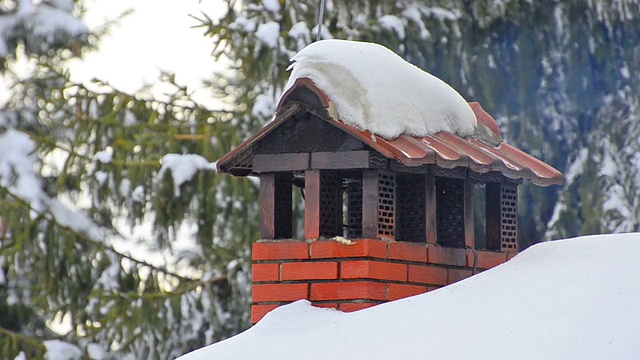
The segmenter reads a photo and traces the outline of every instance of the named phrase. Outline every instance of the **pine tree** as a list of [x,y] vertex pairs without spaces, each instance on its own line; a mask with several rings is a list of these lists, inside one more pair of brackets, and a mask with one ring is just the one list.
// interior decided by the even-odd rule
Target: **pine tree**
[[[257,238],[257,207],[249,199],[256,197],[255,185],[216,175],[211,163],[240,141],[233,112],[208,110],[190,100],[190,90],[176,84],[168,73],[162,80],[175,87],[172,95],[164,101],[136,97],[101,84],[99,92],[70,80],[68,61],[98,45],[99,34],[90,34],[77,18],[82,4],[60,0],[35,4],[28,1],[5,1],[0,3],[3,37],[0,41],[8,50],[1,55],[3,78],[11,85],[11,96],[0,110],[0,210],[2,222],[0,245],[0,358],[14,359],[17,355],[38,359],[62,342],[68,351],[93,358],[134,358],[167,359],[236,333],[248,326],[248,275],[250,271],[248,239]],[[118,244],[139,243],[129,232],[150,223],[151,227],[133,253],[120,251]],[[63,337],[49,327],[62,318],[71,330]],[[32,70],[26,77],[14,72],[17,61],[28,61]],[[181,231],[192,243],[179,247]],[[145,251],[166,258],[151,262]],[[60,18],[67,20],[61,25],[50,20]],[[57,11],[54,18],[45,12]]]
[[[39,358],[60,339],[90,358],[100,351],[108,358],[169,358],[236,333],[249,325],[250,244],[259,237],[256,182],[215,174],[210,164],[269,121],[285,84],[290,57],[316,38],[317,4],[294,0],[228,1],[228,13],[219,20],[200,14],[200,26],[211,36],[214,55],[231,61],[231,72],[214,75],[210,83],[217,96],[230,102],[232,111],[212,111],[191,101],[189,89],[177,85],[167,73],[162,80],[174,85],[174,94],[166,101],[142,98],[102,85],[100,92],[69,80],[68,60],[99,46],[99,34],[91,34],[76,20],[84,4],[66,0],[43,2],[0,0],[0,70],[12,88],[8,102],[0,108],[0,281],[0,358],[14,359],[21,351],[30,358]],[[327,1],[322,37],[376,42],[389,47],[409,61],[448,82],[470,101],[478,101],[497,119],[507,141],[569,173],[564,189],[526,186],[521,190],[521,235],[523,246],[546,238],[568,237],[584,233],[637,230],[637,158],[638,76],[630,71],[638,61],[639,8],[634,1],[562,2],[377,1]],[[47,6],[61,10],[71,26],[38,31],[38,13]],[[167,259],[153,262],[140,250],[130,254],[117,250],[127,241]],[[72,330],[62,337],[51,330],[51,322],[64,317]],[[34,71],[21,78],[14,71],[17,59],[27,59]],[[139,243],[129,231],[150,224],[151,229]],[[190,246],[180,246],[183,232],[190,232]]]
[[[630,124],[635,124],[638,116],[638,75],[629,70],[639,61],[638,43],[640,8],[636,1],[558,2],[500,1],[491,2],[402,0],[394,2],[348,1],[327,1],[324,17],[324,38],[370,41],[387,46],[409,61],[449,83],[469,101],[477,101],[496,118],[507,141],[563,171],[585,166],[562,187],[539,188],[526,183],[520,190],[520,242],[523,247],[545,239],[618,231],[637,231],[640,227],[636,214],[640,212],[636,194],[640,184],[636,175],[635,140],[639,134]],[[287,77],[288,58],[315,38],[319,2],[271,1],[229,1],[229,13],[219,22],[203,19],[218,48],[218,54],[232,60],[236,66],[234,90],[243,95],[234,99],[247,111],[242,121],[254,127],[262,121],[259,117],[270,113]],[[597,170],[612,162],[622,163],[615,174],[605,174]]]

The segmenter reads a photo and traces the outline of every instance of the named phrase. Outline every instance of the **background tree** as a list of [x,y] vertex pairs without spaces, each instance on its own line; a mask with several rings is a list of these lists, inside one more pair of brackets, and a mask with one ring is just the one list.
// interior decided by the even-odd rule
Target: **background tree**
[[[215,175],[210,161],[218,158],[234,143],[239,143],[233,113],[206,109],[190,100],[188,89],[177,85],[169,73],[161,80],[174,85],[173,94],[165,101],[139,98],[101,84],[99,93],[69,79],[69,60],[99,45],[99,34],[90,34],[79,18],[83,4],[65,0],[36,3],[25,1],[0,1],[0,58],[4,79],[11,92],[0,111],[0,214],[3,223],[0,241],[0,358],[41,358],[46,350],[49,360],[61,354],[77,358],[134,358],[167,359],[238,332],[247,326],[249,255],[246,239],[257,238],[257,221],[239,221],[257,218],[256,209],[240,199],[255,197],[254,185]],[[153,224],[133,255],[118,251],[117,243],[137,242],[130,229]],[[70,330],[64,337],[50,330],[50,326],[62,318]],[[26,65],[30,70],[26,75],[15,70]],[[149,260],[155,254],[160,261]]]
[[[588,234],[639,230],[637,138],[639,75],[632,70],[639,61],[640,5],[634,1],[501,1],[479,2],[458,0],[442,1],[351,1],[329,0],[326,7],[323,38],[371,41],[388,46],[409,61],[449,83],[470,101],[479,101],[497,120],[507,141],[568,173],[565,187],[539,188],[525,184],[520,191],[520,240],[522,247],[543,240]],[[218,55],[231,59],[236,66],[235,79],[241,79],[232,89],[240,95],[234,101],[247,111],[243,121],[257,128],[264,117],[271,113],[287,77],[286,68],[290,57],[315,38],[318,2],[286,1],[229,1],[229,12],[220,22],[202,19],[218,47]]]
[[[93,358],[169,358],[233,334],[248,326],[250,245],[258,236],[257,183],[214,173],[210,164],[269,121],[287,77],[288,58],[315,39],[317,4],[294,0],[227,1],[228,12],[221,20],[199,15],[200,25],[211,38],[216,57],[231,60],[232,71],[212,76],[210,84],[216,95],[232,104],[232,111],[211,111],[189,100],[189,90],[174,83],[170,74],[163,77],[176,90],[166,101],[141,98],[104,86],[100,93],[70,81],[68,60],[98,46],[98,34],[90,34],[78,20],[83,4],[65,0],[33,3],[29,0],[0,0],[0,62],[5,81],[12,85],[9,99],[0,110],[0,149],[0,175],[0,215],[3,221],[0,242],[0,357],[14,359],[21,351],[31,359],[65,345],[65,352]],[[633,1],[428,1],[328,1],[322,37],[379,42],[449,83],[468,99],[481,102],[497,119],[507,140],[568,173],[564,188],[537,189],[525,185],[521,191],[521,244],[588,233],[638,230],[638,74],[632,70],[639,61],[639,5]],[[117,243],[137,241],[128,232],[145,224],[153,224],[140,250],[133,256],[118,251]],[[53,319],[66,318],[72,330],[63,337],[49,330]],[[26,77],[13,71],[19,58],[29,63],[32,70]],[[55,26],[41,15],[53,11],[69,25]],[[164,261],[150,261],[152,254],[165,256]]]

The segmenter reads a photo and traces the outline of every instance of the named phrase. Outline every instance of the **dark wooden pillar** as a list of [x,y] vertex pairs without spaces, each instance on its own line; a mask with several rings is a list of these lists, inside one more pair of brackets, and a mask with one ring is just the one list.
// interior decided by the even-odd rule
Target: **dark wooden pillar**
[[426,239],[427,243],[432,244],[437,244],[437,229],[436,198],[436,194],[435,175],[429,174],[425,176],[425,205],[426,227]]
[[305,172],[305,239],[315,239],[323,237],[343,236],[342,195],[342,181],[335,171],[313,170],[309,170]]
[[464,227],[464,232],[465,246],[475,248],[475,228],[474,205],[474,184],[469,180],[465,180],[464,183]]
[[279,239],[292,237],[292,177],[290,173],[262,173],[260,176],[260,198],[261,216],[260,237],[263,239]]
[[320,170],[310,170],[305,172],[305,239],[318,239],[320,236]]
[[500,243],[501,235],[501,209],[500,204],[501,192],[499,183],[486,183],[486,194],[485,199],[486,206],[485,211],[486,233],[486,249],[495,251],[499,251],[501,247]]
[[518,250],[517,240],[518,236],[517,221],[517,184],[512,184],[488,183],[486,187],[486,246],[487,250],[517,252]]
[[378,238],[395,239],[396,200],[395,187],[395,173],[389,171],[377,170],[364,170],[363,176],[362,231],[363,238]]

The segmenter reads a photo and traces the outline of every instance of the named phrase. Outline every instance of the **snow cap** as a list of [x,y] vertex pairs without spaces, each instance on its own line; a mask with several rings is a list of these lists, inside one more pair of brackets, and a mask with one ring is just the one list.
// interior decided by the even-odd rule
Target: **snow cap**
[[409,63],[387,48],[373,43],[338,40],[324,40],[310,44],[299,52],[292,58],[291,73],[285,92],[300,78],[309,78],[328,96],[335,107],[339,119],[348,125],[363,130],[368,130],[387,139],[392,139],[404,134],[420,137],[444,131],[464,137],[473,135],[476,125],[476,117],[466,100],[447,83]]

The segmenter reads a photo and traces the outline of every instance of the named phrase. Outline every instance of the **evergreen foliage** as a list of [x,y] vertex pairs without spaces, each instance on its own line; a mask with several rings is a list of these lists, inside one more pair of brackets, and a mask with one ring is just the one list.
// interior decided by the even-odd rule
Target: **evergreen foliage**
[[[250,257],[251,242],[258,238],[257,183],[214,173],[210,164],[269,121],[288,75],[289,58],[316,38],[317,3],[294,0],[227,1],[228,13],[219,20],[196,14],[201,26],[211,38],[215,58],[230,60],[232,71],[214,75],[210,84],[216,96],[229,102],[231,111],[211,111],[191,101],[189,89],[177,85],[168,73],[162,80],[174,86],[173,95],[162,101],[125,93],[101,83],[100,90],[70,81],[67,61],[99,45],[99,33],[61,31],[51,38],[35,36],[27,17],[14,17],[30,1],[0,0],[0,16],[14,16],[13,30],[0,32],[9,48],[0,55],[0,70],[12,87],[9,102],[0,108],[0,139],[19,139],[22,163],[12,162],[7,155],[0,155],[0,358],[14,359],[21,351],[30,358],[43,358],[49,340],[61,339],[73,344],[88,358],[99,350],[109,358],[169,358],[236,333],[248,326]],[[639,62],[640,6],[634,0],[574,1],[363,1],[327,1],[323,37],[370,41],[385,45],[413,63],[448,82],[470,101],[478,101],[496,118],[509,142],[568,173],[564,188],[524,186],[521,192],[521,242],[523,246],[544,239],[639,229],[638,120],[639,75],[630,70]],[[166,154],[198,156],[177,160],[205,163],[191,179],[176,178]],[[28,59],[33,71],[25,78],[13,70],[18,58]],[[72,331],[63,336],[51,331],[50,324],[63,318]],[[152,224],[144,239],[137,241],[130,231]],[[188,246],[179,245],[184,233],[190,233]],[[80,2],[69,12],[76,16],[83,10]],[[122,244],[143,250],[125,253]],[[158,262],[142,251],[164,257]],[[33,180],[28,191],[22,185],[24,180]],[[55,0],[55,4],[75,4],[69,0]]]
[[[78,347],[88,358],[102,354],[106,358],[167,359],[236,333],[248,325],[250,239],[257,238],[257,207],[249,199],[257,197],[255,184],[217,175],[209,164],[191,178],[186,178],[168,165],[172,153],[181,162],[194,159],[206,164],[222,156],[246,134],[239,131],[233,112],[208,110],[190,100],[189,89],[177,85],[168,73],[162,80],[175,87],[167,101],[147,99],[113,89],[106,84],[90,87],[70,81],[68,60],[96,45],[99,34],[64,37],[64,27],[51,38],[66,40],[49,42],[46,52],[33,51],[27,46],[28,30],[17,24],[24,37],[14,37],[12,51],[2,58],[4,79],[12,86],[10,99],[0,110],[0,143],[18,145],[15,149],[4,149],[0,159],[0,214],[2,221],[0,244],[0,358],[13,359],[21,352],[30,359],[41,359],[52,340],[63,340]],[[26,77],[14,71],[17,61],[28,61],[31,71]],[[17,17],[26,2],[8,4],[7,16]],[[64,336],[49,328],[60,320],[71,330]],[[151,223],[151,229],[139,240],[130,232]],[[188,246],[179,244],[186,237],[192,239]]]
[[[520,242],[523,247],[542,240],[592,233],[605,233],[615,231],[638,231],[640,224],[635,216],[640,210],[634,195],[640,181],[634,174],[638,164],[634,155],[636,133],[625,131],[615,134],[610,129],[628,129],[638,118],[638,75],[630,71],[639,62],[640,6],[636,1],[490,1],[486,2],[401,0],[392,2],[378,1],[328,1],[325,12],[323,37],[376,42],[385,45],[416,65],[448,82],[468,100],[480,102],[497,120],[507,141],[564,171],[584,152],[588,151],[586,173],[573,176],[562,189],[558,187],[540,188],[527,184],[520,190]],[[315,28],[318,4],[295,1],[229,1],[229,13],[218,23],[204,20],[220,50],[237,65],[239,84],[250,97],[240,103],[254,113],[262,113],[264,96],[275,101],[287,76],[284,70],[291,55],[316,38]],[[617,174],[603,174],[599,169],[606,166],[604,152],[614,153],[613,162],[626,165],[616,168]],[[270,39],[269,27],[278,29],[277,39]]]

